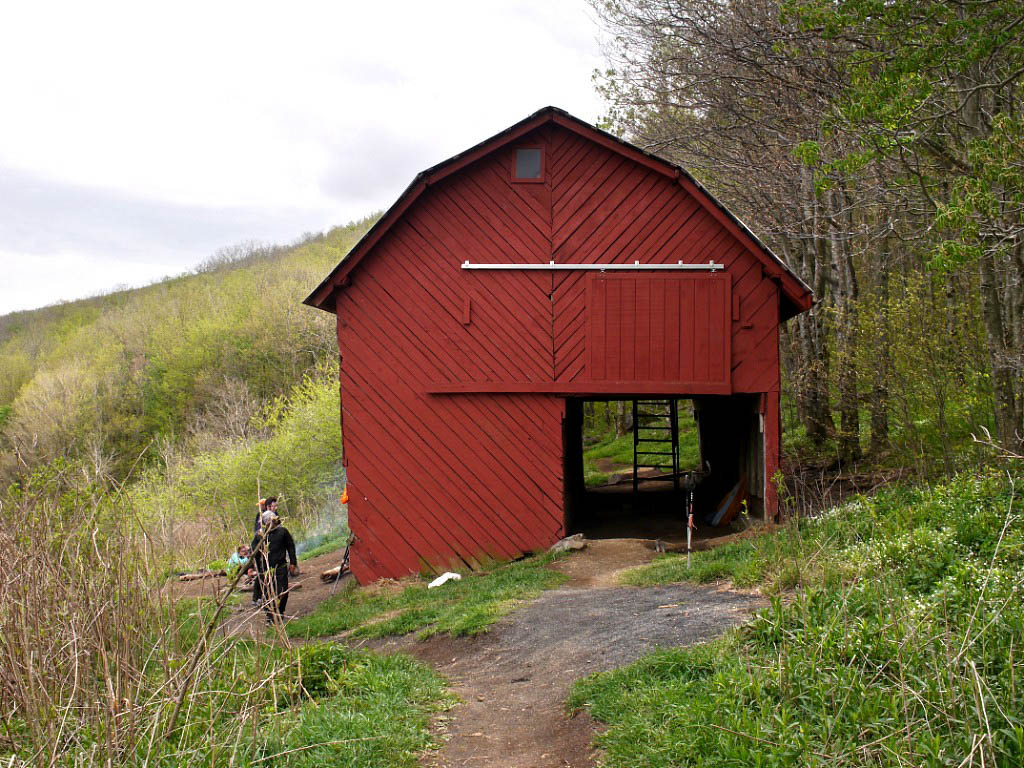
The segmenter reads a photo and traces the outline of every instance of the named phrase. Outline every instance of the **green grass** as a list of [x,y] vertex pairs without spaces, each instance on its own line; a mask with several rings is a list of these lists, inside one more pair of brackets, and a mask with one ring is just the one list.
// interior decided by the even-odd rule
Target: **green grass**
[[[136,751],[121,754],[118,765],[203,765],[216,767],[269,765],[310,768],[323,765],[417,767],[419,755],[433,746],[429,718],[456,703],[443,680],[427,665],[402,654],[383,655],[330,643],[312,643],[286,648],[279,644],[236,639],[221,643],[205,657],[172,737],[151,743],[144,737]],[[175,604],[174,619],[177,650],[169,668],[180,669],[194,650],[216,608],[213,599],[184,599]],[[167,688],[166,669],[155,657],[147,666],[146,692]],[[19,766],[29,753],[9,750],[10,743],[0,741],[0,762],[10,759]],[[78,733],[81,742],[104,737]],[[21,725],[15,720],[9,724],[18,733]],[[30,742],[20,742],[28,751]]]
[[856,544],[870,548],[872,541],[885,543],[916,530],[936,530],[947,519],[956,524],[956,535],[964,541],[974,542],[997,521],[989,515],[978,519],[979,509],[961,510],[955,515],[945,511],[937,520],[929,517],[949,508],[954,501],[936,498],[967,482],[969,494],[974,495],[972,483],[979,482],[969,476],[966,480],[958,480],[931,490],[895,486],[871,498],[859,497],[816,518],[805,518],[774,532],[730,543],[692,555],[691,566],[687,567],[685,555],[665,554],[649,565],[627,571],[621,578],[623,583],[636,586],[648,586],[685,581],[701,583],[728,579],[738,588],[760,587],[763,592],[773,594],[799,586],[830,585],[848,578],[851,565],[848,559],[837,554]]
[[[214,722],[210,731],[182,734],[194,744],[190,764],[217,765],[273,765],[300,768],[323,766],[417,766],[419,754],[431,747],[430,715],[455,703],[441,678],[428,666],[402,654],[383,655],[344,648],[336,644],[312,644],[291,650],[243,641],[232,648],[218,666],[233,675],[218,674],[205,680],[194,696],[196,707],[208,709]],[[235,748],[228,736],[238,739],[239,708],[223,705],[233,697],[244,697],[253,681],[247,678],[244,670],[255,667],[257,658],[273,655],[272,667],[279,671],[270,683],[276,689],[261,711],[252,713],[259,721],[238,746],[238,754],[231,760]]]
[[349,650],[335,644],[306,645],[299,653],[303,691],[315,700],[306,699],[300,706],[282,711],[267,723],[256,742],[250,745],[253,758],[263,759],[293,750],[298,750],[264,763],[299,768],[324,766],[417,766],[418,755],[431,746],[429,715],[454,703],[443,682],[428,666],[401,654],[383,655]]
[[621,464],[632,464],[633,458],[633,441],[632,434],[628,433],[620,437],[615,437],[614,433],[609,433],[599,442],[584,451],[585,461],[606,458]]
[[[633,438],[631,433],[618,437],[612,432],[599,442],[584,450],[584,482],[586,486],[594,486],[606,484],[611,480],[611,475],[601,472],[597,465],[598,459],[608,459],[618,464],[628,465],[631,471],[633,460]],[[653,446],[649,450],[661,451],[670,449],[670,444],[648,444]]]
[[[750,625],[708,645],[661,651],[628,667],[588,678],[573,688],[571,708],[585,707],[609,727],[599,738],[608,766],[686,766],[899,765],[945,766],[974,765],[1019,766],[1024,762],[1024,669],[1020,650],[1024,642],[1024,568],[1024,526],[1017,489],[1005,476],[963,476],[931,489],[893,489],[871,499],[859,499],[792,529],[695,555],[693,579],[721,577],[778,591],[787,580],[804,585],[787,600],[778,597]],[[634,583],[655,583],[686,577],[679,558],[667,558],[633,575]]]
[[[218,662],[216,673],[205,679],[195,699],[213,698],[206,706],[216,712],[220,698],[240,694],[255,682],[244,671],[248,669],[276,669],[274,707],[259,714],[261,723],[256,735],[247,739],[237,764],[248,765],[289,750],[298,750],[274,759],[272,764],[305,768],[322,765],[359,766],[369,765],[416,766],[418,754],[431,746],[429,715],[455,703],[442,680],[430,667],[402,654],[383,655],[348,648],[332,643],[312,643],[289,650],[272,644],[244,641],[232,645]],[[198,634],[198,625],[213,612],[210,600],[183,601],[178,608],[179,618],[194,625],[191,632],[185,627],[186,637]],[[198,763],[227,764],[228,754],[212,749]],[[226,732],[237,726],[228,711],[218,713],[219,731]]]
[[[584,482],[588,487],[607,483],[611,476],[600,471],[597,466],[597,459],[609,459],[616,463],[632,467],[634,456],[634,448],[632,432],[617,438],[613,432],[607,434],[598,442],[584,449]],[[682,469],[697,468],[700,463],[699,447],[696,424],[688,410],[683,408],[679,416],[679,435],[680,465]],[[645,450],[656,452],[671,452],[671,442],[664,443],[645,443]],[[655,433],[641,432],[641,437],[654,437]]]
[[779,561],[769,560],[767,553],[773,549],[783,549],[787,541],[780,535],[765,546],[748,540],[723,545],[711,550],[692,554],[691,566],[687,567],[685,555],[668,554],[658,557],[649,565],[628,570],[620,576],[621,583],[633,586],[650,586],[687,581],[702,583],[730,579],[736,587],[744,588],[763,583],[767,574]]
[[442,632],[455,636],[479,634],[521,602],[564,582],[565,576],[546,567],[558,556],[547,554],[497,567],[488,573],[464,575],[462,579],[428,590],[425,583],[414,584],[398,592],[372,592],[352,587],[320,604],[314,613],[290,622],[286,628],[291,637],[324,637],[351,630],[358,636],[398,635],[416,631],[425,638]]
[[348,539],[348,532],[339,535],[327,537],[320,542],[299,554],[297,558],[301,561],[310,559],[344,548]]

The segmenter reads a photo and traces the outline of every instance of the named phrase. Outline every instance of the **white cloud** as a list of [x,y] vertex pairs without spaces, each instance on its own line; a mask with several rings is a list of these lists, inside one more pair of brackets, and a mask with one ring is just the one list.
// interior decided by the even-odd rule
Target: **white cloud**
[[[602,108],[590,84],[590,72],[601,64],[594,25],[584,0],[521,0],[349,3],[336,1],[282,3],[184,0],[164,4],[98,0],[90,3],[41,1],[6,5],[0,26],[0,170],[64,187],[93,190],[94,201],[126,199],[180,210],[284,212],[279,219],[342,223],[389,205],[416,173],[498,131],[544,105],[555,104],[593,122]],[[62,253],[116,260],[129,251],[70,242]],[[261,236],[244,230],[249,216],[228,216],[217,237],[235,241]],[[0,250],[20,252],[4,235],[5,205],[0,205]],[[121,222],[116,209],[96,214],[115,231]],[[124,223],[124,242],[140,234],[138,219]],[[142,237],[151,241],[162,236],[157,226]],[[82,209],[73,217],[85,223],[90,213]],[[193,264],[209,254],[195,251]],[[277,238],[288,239],[310,226]],[[184,237],[196,248],[199,238]]]
[[64,287],[59,300],[71,300],[90,297],[118,288],[143,286],[173,274],[164,269],[162,263],[125,261],[85,252],[65,251],[28,255],[0,250],[0,262],[3,266],[6,312],[49,305],[59,301],[52,295],[51,286],[55,281]]

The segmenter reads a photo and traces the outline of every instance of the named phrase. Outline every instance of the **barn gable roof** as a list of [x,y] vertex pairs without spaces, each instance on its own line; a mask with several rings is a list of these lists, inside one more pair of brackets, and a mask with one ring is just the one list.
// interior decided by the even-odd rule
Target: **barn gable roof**
[[673,178],[755,256],[763,263],[766,276],[780,284],[782,303],[780,320],[810,309],[814,301],[812,290],[743,223],[698,182],[688,171],[596,127],[556,107],[548,106],[482,142],[419,173],[396,201],[358,242],[303,303],[330,312],[336,311],[331,299],[334,289],[344,284],[346,279],[388,231],[428,187],[547,123],[553,123],[619,153],[652,170]]

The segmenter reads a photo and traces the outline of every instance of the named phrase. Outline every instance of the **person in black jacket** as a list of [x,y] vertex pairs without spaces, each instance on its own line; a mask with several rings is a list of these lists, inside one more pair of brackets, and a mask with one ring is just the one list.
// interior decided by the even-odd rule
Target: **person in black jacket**
[[268,623],[273,623],[276,618],[282,618],[288,601],[289,574],[297,574],[297,561],[295,543],[289,531],[282,525],[279,517],[269,509],[263,514],[261,531],[254,537],[251,548],[257,571],[256,581],[259,586],[254,585],[254,591],[259,588]]

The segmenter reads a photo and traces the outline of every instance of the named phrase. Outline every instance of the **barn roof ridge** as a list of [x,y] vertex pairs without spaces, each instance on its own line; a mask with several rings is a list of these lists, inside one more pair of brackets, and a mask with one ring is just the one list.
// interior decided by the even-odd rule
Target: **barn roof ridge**
[[418,173],[397,199],[350,250],[319,285],[302,302],[309,306],[333,313],[334,307],[328,300],[334,287],[353,271],[365,256],[430,184],[437,182],[467,165],[548,122],[553,122],[602,143],[637,160],[636,154],[647,160],[644,164],[656,171],[678,178],[683,187],[707,208],[709,203],[714,209],[711,215],[722,216],[738,228],[741,242],[744,236],[751,241],[747,248],[756,255],[760,254],[781,270],[781,282],[792,281],[789,286],[779,286],[799,312],[810,308],[814,301],[812,289],[744,223],[686,169],[585,121],[558,107],[546,106],[488,138]]

